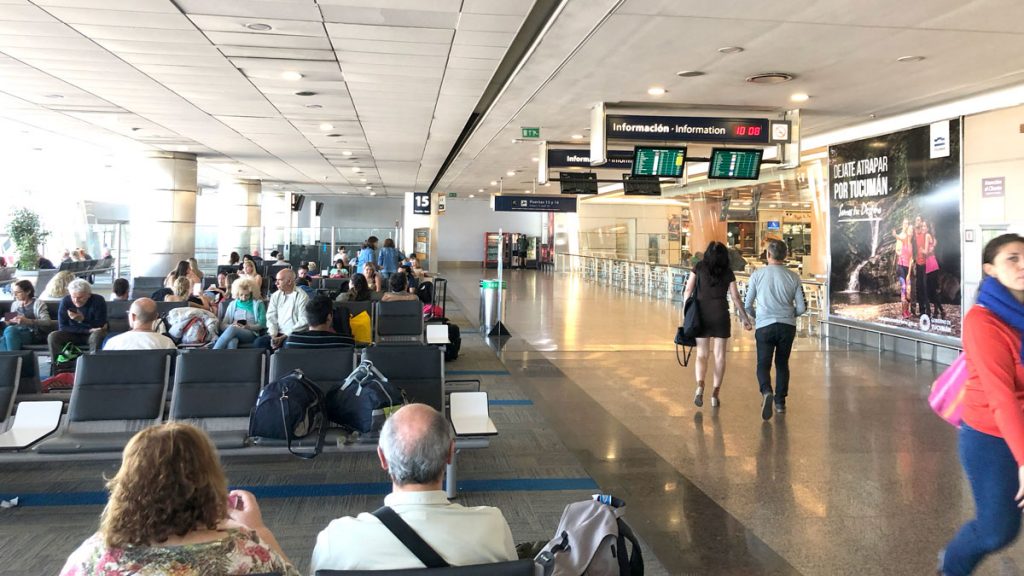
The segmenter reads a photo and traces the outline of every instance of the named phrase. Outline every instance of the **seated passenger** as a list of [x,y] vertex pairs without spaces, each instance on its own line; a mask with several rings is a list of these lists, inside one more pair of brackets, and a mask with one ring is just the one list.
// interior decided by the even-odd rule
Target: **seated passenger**
[[190,266],[188,260],[180,260],[174,269],[165,277],[164,286],[165,287],[173,290],[175,281],[183,277],[189,278],[190,282],[193,282],[199,280],[196,278],[192,278],[190,274]]
[[72,272],[66,270],[57,272],[47,284],[40,296],[43,300],[55,301],[60,300],[68,295],[68,285],[76,278]]
[[284,348],[314,349],[351,347],[355,344],[353,338],[337,334],[333,329],[333,302],[325,296],[319,295],[309,300],[305,306],[305,316],[309,326],[307,330],[296,331],[289,335],[284,344]]
[[251,279],[238,278],[231,285],[232,300],[228,303],[225,313],[220,325],[221,333],[213,347],[217,349],[237,349],[240,343],[247,344],[254,342],[259,332],[266,325],[266,309],[263,301],[252,298],[254,292]]
[[261,275],[257,273],[255,261],[251,258],[248,258],[243,261],[242,267],[238,274],[239,278],[247,279],[251,281],[253,290],[253,299],[258,300],[262,300],[261,290],[262,292],[263,279]]
[[307,297],[311,298],[316,295],[316,290],[310,286],[310,279],[307,275],[306,277],[296,278],[296,287],[307,295]]
[[112,290],[111,301],[127,301],[129,298],[129,288],[130,288],[128,280],[124,278],[116,278],[112,285]]
[[[384,422],[377,451],[381,465],[393,481],[393,490],[384,500],[384,505],[391,508],[431,547],[450,564],[458,566],[499,562],[518,559],[510,529],[499,509],[491,507],[465,507],[448,501],[442,485],[446,464],[451,462],[455,447],[450,425],[443,415],[425,404],[410,404],[401,408]],[[318,535],[311,562],[310,573],[319,570],[387,570],[423,568],[423,564],[372,514],[364,513],[356,517],[346,517],[334,520]]]
[[54,323],[50,316],[46,305],[42,300],[35,298],[35,292],[32,283],[27,280],[19,280],[13,284],[13,292],[14,300],[11,305],[10,312],[5,319],[2,340],[0,340],[0,351],[20,351],[25,344],[37,344],[45,342],[47,333],[53,328]]
[[341,294],[335,300],[341,302],[351,301],[352,302],[379,300],[379,296],[369,288],[366,278],[363,274],[356,273],[352,277],[350,283],[350,287],[349,291]]
[[133,437],[125,448],[119,472],[107,483],[109,499],[101,516],[99,531],[87,539],[72,553],[61,571],[61,576],[102,576],[118,574],[172,574],[181,576],[266,574],[277,573],[287,576],[299,576],[264,523],[255,497],[250,492],[235,490],[230,492],[218,455],[207,436],[198,428],[182,422],[170,422],[144,429]]
[[282,269],[277,273],[276,282],[278,290],[271,295],[267,311],[267,322],[268,334],[259,338],[256,343],[256,347],[276,349],[281,347],[288,335],[307,328],[307,324],[304,311],[308,298],[304,292],[296,288],[294,271],[289,268]]
[[167,336],[155,332],[154,324],[159,318],[156,302],[149,298],[139,298],[132,303],[128,317],[131,330],[111,337],[104,345],[103,350],[143,350],[176,349],[175,343]]
[[238,266],[240,263],[240,254],[236,251],[232,251],[229,256],[229,260],[228,265],[231,266]]
[[58,330],[49,334],[48,343],[52,360],[57,359],[65,345],[70,342],[78,346],[88,345],[91,352],[99,350],[107,334],[107,310],[104,298],[92,292],[90,284],[83,279],[75,279],[68,285],[68,295],[61,299],[57,318]]
[[169,302],[186,302],[191,306],[211,310],[212,306],[209,301],[205,296],[195,296],[191,294],[193,284],[188,277],[183,276],[176,279],[172,288],[172,294],[164,296],[164,301]]
[[38,269],[43,270],[55,269],[56,267],[51,260],[47,259],[43,255],[39,255],[38,264]]
[[378,293],[384,292],[385,288],[383,279],[376,267],[374,263],[365,263],[362,268],[362,272],[371,290]]
[[321,271],[318,266],[316,262],[310,261],[307,266],[308,268],[308,276],[312,279],[321,278]]
[[381,298],[381,302],[400,301],[418,301],[419,297],[415,294],[409,291],[407,280],[407,276],[403,273],[399,273],[391,276],[389,280],[389,285],[390,291],[384,294]]
[[335,279],[339,279],[347,277],[348,273],[348,270],[345,264],[345,261],[341,259],[336,259],[334,265],[329,271],[329,277]]
[[188,259],[189,265],[189,271],[190,277],[194,279],[193,284],[201,287],[204,274],[199,267],[198,262],[196,258],[193,257]]

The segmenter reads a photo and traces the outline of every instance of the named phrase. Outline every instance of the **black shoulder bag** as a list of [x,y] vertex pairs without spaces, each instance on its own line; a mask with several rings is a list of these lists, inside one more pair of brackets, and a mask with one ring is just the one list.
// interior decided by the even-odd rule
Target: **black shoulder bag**
[[[701,329],[701,322],[697,297],[700,287],[700,277],[695,268],[692,273],[695,277],[694,289],[683,305],[684,314],[683,325],[678,328],[675,338],[677,362],[684,367],[688,366],[693,348],[697,345],[696,338]],[[679,347],[683,347],[683,357],[679,356]]]
[[383,506],[373,513],[382,523],[405,546],[428,568],[448,567],[450,565],[405,522],[394,510],[387,506]]

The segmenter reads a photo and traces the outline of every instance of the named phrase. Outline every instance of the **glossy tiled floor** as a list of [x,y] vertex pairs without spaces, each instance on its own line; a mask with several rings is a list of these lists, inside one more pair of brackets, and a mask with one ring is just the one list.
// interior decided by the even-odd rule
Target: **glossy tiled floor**
[[[934,573],[935,553],[972,512],[970,493],[957,462],[954,430],[932,415],[925,401],[929,385],[943,366],[809,336],[803,331],[795,347],[788,415],[761,422],[753,337],[734,325],[720,409],[693,406],[694,371],[677,366],[671,340],[678,322],[678,307],[556,273],[513,271],[504,276],[509,282],[506,323],[513,337],[491,344],[518,384],[532,398],[564,442],[603,489],[623,496],[629,504],[628,520],[651,545],[664,566],[673,574],[921,575]],[[477,279],[495,272],[472,269],[446,270],[451,294],[469,311],[478,301]],[[1024,565],[1020,545],[982,565],[979,574],[1017,575],[1016,564]]]

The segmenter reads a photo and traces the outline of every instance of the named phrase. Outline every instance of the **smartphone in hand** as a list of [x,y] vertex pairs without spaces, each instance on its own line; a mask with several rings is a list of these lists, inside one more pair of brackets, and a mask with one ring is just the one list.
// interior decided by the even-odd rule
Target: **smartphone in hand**
[[242,499],[239,495],[230,494],[228,497],[228,508],[235,510],[242,510],[244,506]]

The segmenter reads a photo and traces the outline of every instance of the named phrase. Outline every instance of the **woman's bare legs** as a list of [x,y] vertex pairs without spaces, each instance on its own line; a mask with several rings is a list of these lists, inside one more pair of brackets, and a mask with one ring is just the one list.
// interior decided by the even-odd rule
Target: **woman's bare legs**
[[713,373],[712,407],[716,407],[720,405],[719,394],[720,388],[724,379],[724,375],[726,366],[726,355],[728,338],[711,338],[712,343],[715,367]]
[[699,407],[703,406],[703,398],[704,384],[707,368],[710,344],[708,338],[697,338],[697,356],[695,364],[695,369],[697,384],[694,401],[695,405]]

